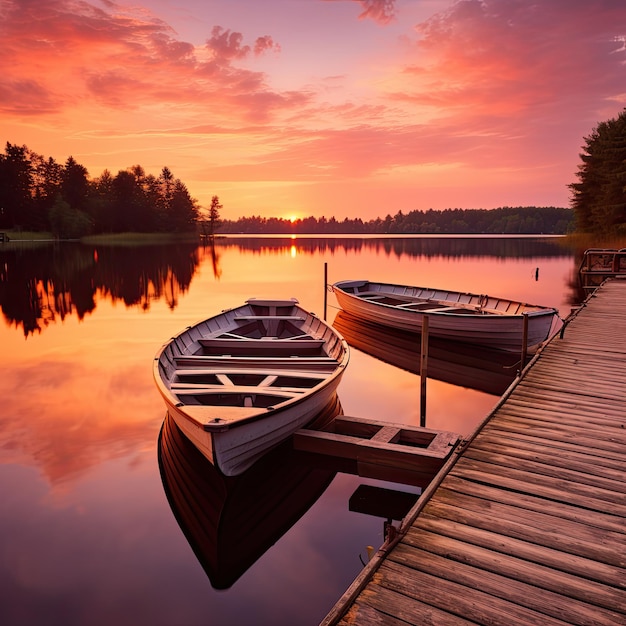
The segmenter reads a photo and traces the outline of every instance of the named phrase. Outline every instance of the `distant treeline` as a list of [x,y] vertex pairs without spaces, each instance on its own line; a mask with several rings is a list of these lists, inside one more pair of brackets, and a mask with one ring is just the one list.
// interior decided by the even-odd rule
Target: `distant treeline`
[[292,221],[280,218],[244,217],[234,221],[221,219],[219,199],[215,195],[208,218],[200,218],[200,207],[183,182],[175,177],[166,166],[157,177],[146,173],[139,164],[113,174],[106,169],[98,178],[90,178],[87,169],[70,156],[63,165],[34,152],[26,146],[13,145],[7,142],[5,152],[0,154],[0,231],[17,229],[50,232],[61,238],[78,238],[90,234],[132,232],[199,232],[201,224],[210,221],[210,232],[256,234],[562,234],[573,230],[573,211],[567,208],[545,207],[504,207],[492,210],[477,209],[415,210],[366,221],[359,218],[338,220],[333,217],[309,217]]
[[451,234],[565,234],[572,230],[574,217],[572,209],[552,207],[504,207],[491,210],[479,209],[414,210],[405,214],[401,211],[392,216],[365,221],[360,218],[341,220],[310,217],[293,221],[280,218],[266,218],[258,216],[242,218],[235,221],[225,220],[220,221],[219,233],[228,234],[238,233],[249,234]]
[[38,231],[49,231],[62,238],[76,238],[90,234],[128,232],[179,232],[196,231],[199,207],[183,183],[165,166],[158,177],[146,173],[141,166],[137,165],[113,175],[106,169],[99,178],[89,178],[87,169],[70,156],[63,165],[36,153],[26,147],[7,143],[5,153],[0,155],[0,230],[20,229]]

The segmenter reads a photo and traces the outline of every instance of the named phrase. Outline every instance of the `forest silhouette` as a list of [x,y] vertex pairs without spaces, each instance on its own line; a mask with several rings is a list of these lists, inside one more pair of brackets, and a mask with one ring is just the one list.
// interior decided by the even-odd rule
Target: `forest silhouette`
[[90,178],[87,169],[70,156],[64,164],[38,154],[28,148],[7,142],[4,153],[0,155],[0,230],[46,231],[61,239],[77,239],[90,234],[131,232],[152,233],[206,233],[208,224],[210,233],[283,234],[564,234],[572,230],[574,213],[571,209],[554,207],[502,207],[494,209],[461,209],[400,211],[367,221],[361,218],[309,217],[293,220],[255,216],[230,220],[220,219],[219,211],[222,207],[217,196],[213,196],[212,206],[204,214],[197,200],[191,196],[186,185],[165,166],[158,176],[146,173],[142,166],[135,165],[114,175],[106,169],[98,178]]
[[259,216],[239,219],[235,221],[222,220],[218,232],[225,234],[435,234],[564,234],[571,231],[573,224],[573,211],[566,208],[548,207],[503,207],[489,210],[479,209],[414,210],[405,214],[401,210],[393,216],[388,214],[384,219],[378,218],[366,222],[360,218],[337,220],[333,217],[329,219],[310,217],[293,221],[279,218],[264,218]]

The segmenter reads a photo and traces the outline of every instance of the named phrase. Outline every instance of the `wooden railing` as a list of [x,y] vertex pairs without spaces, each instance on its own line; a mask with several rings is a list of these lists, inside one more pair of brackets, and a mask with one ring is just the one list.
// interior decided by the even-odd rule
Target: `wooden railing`
[[585,251],[583,258],[579,267],[579,274],[581,285],[586,291],[593,291],[607,278],[618,276],[626,276],[626,248],[619,249],[599,249],[589,249]]

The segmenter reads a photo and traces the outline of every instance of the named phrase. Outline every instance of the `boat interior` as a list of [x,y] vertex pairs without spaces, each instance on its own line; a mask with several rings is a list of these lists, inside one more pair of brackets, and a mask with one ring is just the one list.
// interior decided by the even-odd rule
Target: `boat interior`
[[236,312],[221,329],[216,325],[204,328],[199,324],[176,338],[163,366],[168,369],[167,381],[171,391],[181,403],[188,405],[269,408],[304,395],[322,383],[337,370],[342,352],[340,339],[318,319],[295,307],[290,303],[279,306],[269,300],[267,305],[253,304],[246,310]]
[[171,391],[187,405],[192,404],[212,406],[271,407],[303,394],[320,384],[338,367],[338,361],[324,353],[324,341],[310,338],[244,340],[221,336],[213,339],[199,339],[201,348],[197,354],[174,357],[176,365],[171,381]]
[[428,299],[422,299],[409,296],[374,293],[358,293],[359,297],[365,300],[409,310],[429,312],[443,312],[459,314],[480,315],[486,315],[493,314],[492,312],[484,309],[479,305],[474,305],[462,303],[456,303],[452,306],[447,302]]

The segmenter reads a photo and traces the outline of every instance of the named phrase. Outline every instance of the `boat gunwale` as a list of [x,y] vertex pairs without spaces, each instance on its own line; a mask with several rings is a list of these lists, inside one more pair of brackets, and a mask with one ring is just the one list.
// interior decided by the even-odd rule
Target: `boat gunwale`
[[[422,311],[412,310],[401,305],[389,304],[366,298],[357,293],[352,293],[344,289],[344,285],[353,284],[355,288],[361,284],[379,285],[383,287],[420,289],[436,293],[444,291],[449,294],[472,297],[481,297],[488,300],[491,296],[452,290],[437,289],[365,280],[348,280],[335,282],[331,289],[339,291],[345,296],[367,304],[371,304],[373,308],[384,308],[395,311],[405,311],[412,316],[423,315],[430,315],[467,318],[467,314],[438,310],[430,311],[426,310]],[[424,302],[431,302],[439,304],[448,303],[445,308],[471,309],[485,313],[484,317],[492,320],[498,318],[521,318],[525,315],[529,317],[553,316],[558,314],[557,309],[506,298],[497,298],[497,299],[519,307],[535,309],[519,313],[509,313],[483,307],[481,308],[477,305],[464,305],[457,302],[432,298],[420,298],[413,296],[407,296],[415,299],[415,303]],[[388,295],[402,297],[402,294],[389,293]],[[387,295],[386,291],[380,291],[381,295]]]

